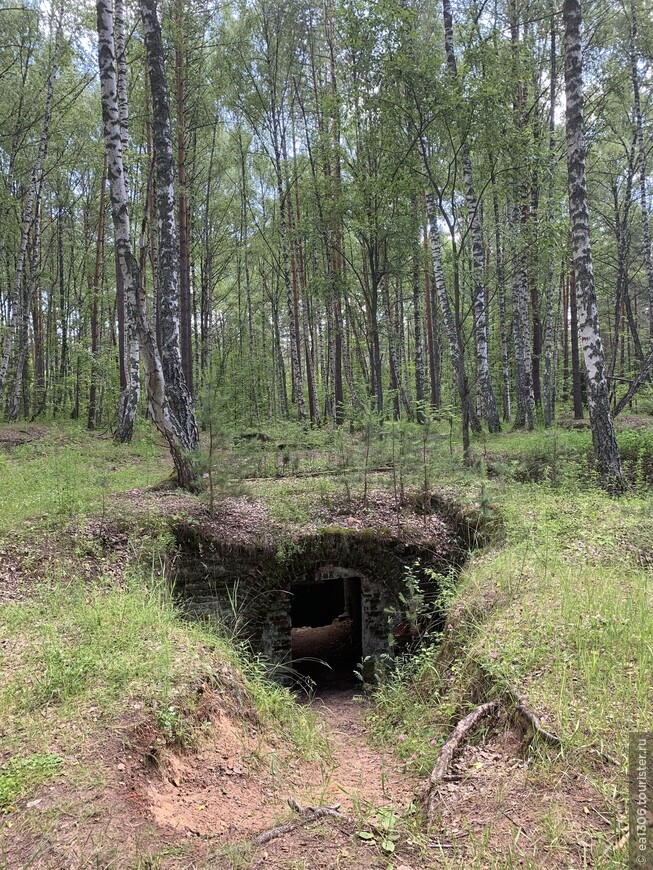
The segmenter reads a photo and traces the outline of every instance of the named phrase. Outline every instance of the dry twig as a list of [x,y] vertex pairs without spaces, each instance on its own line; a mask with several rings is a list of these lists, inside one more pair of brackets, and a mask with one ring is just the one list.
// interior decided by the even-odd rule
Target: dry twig
[[331,806],[303,807],[296,801],[292,798],[288,798],[288,803],[292,810],[300,816],[300,820],[289,822],[266,831],[260,834],[253,840],[253,844],[259,846],[264,844],[278,837],[291,832],[299,827],[322,818],[327,817],[343,818],[343,816],[339,811],[340,804],[332,805]]

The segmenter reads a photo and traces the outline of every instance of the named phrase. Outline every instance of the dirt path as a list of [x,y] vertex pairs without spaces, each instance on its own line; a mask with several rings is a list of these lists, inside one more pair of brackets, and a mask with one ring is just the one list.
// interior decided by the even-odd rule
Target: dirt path
[[313,702],[314,708],[328,729],[330,745],[335,765],[330,778],[329,792],[342,803],[344,813],[365,805],[368,809],[381,806],[391,806],[399,813],[407,808],[411,801],[417,784],[403,769],[401,762],[389,752],[373,745],[365,719],[370,704],[350,689],[324,690]]
[[369,704],[351,687],[326,690],[312,702],[329,743],[330,759],[326,765],[276,757],[274,747],[261,747],[255,733],[245,743],[227,719],[217,721],[211,737],[198,753],[170,758],[163,778],[150,779],[145,788],[145,801],[156,824],[177,837],[198,837],[218,848],[251,842],[257,834],[294,818],[286,801],[291,797],[303,806],[339,805],[344,819],[306,825],[259,848],[248,866],[280,869],[305,865],[289,863],[290,859],[307,861],[306,866],[321,868],[345,867],[354,870],[388,866],[377,846],[356,836],[358,830],[369,829],[381,808],[400,816],[411,803],[417,783],[403,771],[401,761],[371,742],[365,720]]
[[[326,824],[315,823],[298,829],[268,843],[259,849],[250,865],[250,870],[302,868],[369,870],[388,867],[388,857],[379,847],[378,840],[363,840],[356,834],[360,830],[373,833],[384,812],[401,817],[412,802],[418,782],[404,771],[402,763],[394,756],[373,743],[365,718],[369,710],[369,703],[352,688],[324,688],[311,703],[328,735],[333,765],[322,783],[306,781],[303,786],[298,783],[297,799],[302,805],[340,804],[343,821],[328,820]],[[425,866],[406,842],[399,842],[392,866],[404,870],[416,870]]]

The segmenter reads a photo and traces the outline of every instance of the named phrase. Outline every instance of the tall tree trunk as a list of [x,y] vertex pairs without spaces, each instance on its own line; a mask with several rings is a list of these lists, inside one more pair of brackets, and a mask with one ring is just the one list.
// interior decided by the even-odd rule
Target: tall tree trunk
[[[270,298],[272,311],[273,333],[273,346],[275,350],[275,358],[280,410],[282,418],[287,419],[289,415],[289,405],[288,401],[286,371],[282,347],[281,338],[278,296],[269,294]],[[266,291],[266,276],[262,276],[264,294]]]
[[[509,212],[513,246],[513,340],[515,351],[515,378],[517,399],[516,428],[527,424],[530,431],[535,427],[535,402],[531,345],[531,327],[529,315],[528,232],[529,215],[528,188],[522,176],[516,173],[512,183],[513,202]],[[510,0],[510,29],[513,85],[513,109],[517,130],[521,137],[527,121],[526,100],[527,89],[522,70],[522,51],[520,43],[520,11],[519,0]],[[524,156],[520,155],[517,165],[525,163]]]
[[[135,307],[135,300],[133,296],[125,293],[122,273],[116,258],[116,278],[119,336],[119,344],[121,387],[115,438],[118,442],[127,443],[131,441],[140,395],[140,345],[137,324],[138,313]],[[129,144],[129,113],[127,80],[128,76],[125,39],[125,15],[124,0],[115,0],[114,34],[116,58],[117,95],[124,180],[127,198],[129,198],[128,174],[124,161]],[[141,279],[144,279],[144,273],[141,269]],[[148,192],[151,184],[148,178]]]
[[370,368],[372,395],[376,397],[377,414],[382,415],[384,408],[384,396],[380,338],[378,320],[378,300],[379,282],[384,280],[384,276],[372,276],[370,293],[372,301],[369,313],[369,334],[371,338],[371,351]]
[[65,411],[68,394],[67,384],[68,364],[68,320],[67,287],[65,276],[65,265],[63,235],[63,221],[64,217],[63,208],[59,203],[57,219],[57,253],[58,273],[59,307],[60,320],[59,329],[61,337],[60,353],[58,375],[59,382],[58,387],[58,403],[55,407],[55,410]]
[[422,334],[423,321],[421,299],[422,293],[420,229],[418,215],[417,200],[413,196],[411,203],[412,237],[413,241],[412,264],[413,308],[414,332],[414,355],[416,414],[417,422],[425,423],[425,383],[424,346]]
[[[425,308],[427,342],[429,366],[430,398],[431,408],[436,410],[440,408],[441,400],[441,353],[434,292],[431,281],[431,258],[427,256],[424,268]],[[425,226],[423,243],[426,255],[428,255],[428,231]]]
[[193,370],[191,328],[191,283],[189,215],[188,188],[186,162],[186,84],[185,80],[186,68],[184,52],[185,33],[183,0],[175,0],[175,85],[177,120],[177,167],[178,175],[179,251],[180,345],[183,372],[189,393],[193,396]]
[[0,405],[3,398],[12,355],[13,345],[19,325],[19,314],[29,237],[41,195],[43,166],[47,157],[50,137],[50,126],[55,82],[58,76],[62,39],[63,3],[59,8],[56,26],[54,47],[48,76],[42,127],[38,150],[31,169],[30,179],[25,197],[20,240],[14,275],[12,298],[12,313],[7,337],[0,366]]
[[463,425],[463,450],[466,458],[469,454],[470,441],[469,428],[476,416],[472,406],[464,365],[463,349],[457,329],[446,288],[442,265],[441,244],[437,220],[437,213],[434,194],[430,191],[426,192],[426,202],[436,291],[448,340],[451,360],[461,405]]
[[561,285],[562,305],[563,315],[562,319],[563,331],[563,374],[562,401],[567,403],[569,396],[569,317],[570,313],[569,294],[569,278],[566,274],[565,264],[563,263],[561,274]]
[[506,301],[505,275],[502,240],[501,236],[499,206],[495,178],[493,169],[491,178],[494,223],[495,245],[496,280],[498,300],[502,367],[502,402],[503,422],[508,423],[511,418],[510,373],[510,362],[508,350],[508,335]]
[[569,287],[571,350],[572,391],[574,419],[582,419],[584,415],[583,408],[582,386],[579,353],[578,313],[576,283],[576,278],[574,269],[572,264]]
[[162,349],[161,358],[171,413],[175,418],[184,448],[189,451],[197,450],[199,442],[197,426],[192,405],[192,400],[183,370],[180,341],[179,254],[179,243],[175,213],[174,168],[168,90],[164,67],[164,53],[161,29],[156,10],[156,0],[140,0],[140,8],[143,25],[152,99],[156,204],[159,235],[160,294]]
[[37,291],[37,284],[39,275],[41,242],[40,229],[41,220],[40,215],[40,208],[41,190],[39,189],[36,199],[36,205],[33,228],[29,283],[24,289],[21,304],[21,312],[19,332],[19,340],[15,360],[15,376],[13,400],[8,405],[8,417],[9,421],[15,421],[18,417],[23,396],[23,382],[26,365],[29,339],[29,323],[32,305]]
[[107,174],[108,170],[108,159],[105,151],[105,156],[101,184],[95,262],[91,290],[92,299],[90,324],[91,334],[91,380],[89,392],[89,403],[87,425],[88,430],[94,430],[96,426],[97,414],[97,392],[99,336],[99,299],[101,291],[103,253],[104,249]]
[[646,189],[647,183],[646,151],[644,139],[644,126],[641,106],[638,63],[638,30],[635,0],[630,0],[630,25],[629,48],[636,128],[640,202],[642,226],[642,234],[648,291],[649,321],[649,340],[653,347],[653,258],[648,206]]
[[632,186],[634,174],[634,166],[636,142],[635,140],[629,154],[624,197],[623,212],[619,206],[618,183],[613,184],[614,212],[615,216],[614,223],[617,245],[617,274],[615,296],[614,331],[608,371],[608,378],[612,378],[610,389],[610,397],[613,402],[616,391],[616,382],[615,378],[617,361],[620,343],[622,314],[624,307],[624,298],[627,285],[627,256],[629,244],[628,222],[632,198]]
[[32,419],[39,415],[44,408],[46,398],[45,383],[45,361],[43,327],[43,309],[41,288],[37,286],[33,305],[32,318],[33,327],[34,383],[32,410]]
[[589,410],[593,441],[599,472],[604,483],[610,490],[621,491],[624,487],[620,458],[610,411],[603,347],[600,334],[594,280],[589,225],[589,218],[585,163],[586,157],[583,111],[583,64],[581,40],[582,14],[580,0],[565,0],[563,10],[565,29],[565,76],[567,157],[570,217],[572,233],[572,247],[581,335],[587,378]]
[[111,0],[97,0],[98,53],[105,146],[107,153],[114,236],[126,297],[138,314],[137,321],[143,352],[148,397],[156,426],[166,439],[174,462],[179,484],[190,489],[197,485],[196,471],[185,449],[186,430],[179,426],[177,419],[170,411],[163,368],[153,332],[148,321],[138,264],[132,249],[130,230],[129,207],[122,156],[121,126],[118,105],[116,62],[113,29],[113,13]]
[[513,239],[513,338],[515,353],[515,378],[517,398],[517,411],[514,424],[517,429],[527,424],[529,430],[534,429],[535,417],[535,403],[533,385],[530,326],[528,307],[529,295],[523,220],[523,213],[517,201],[519,193],[515,190],[515,199],[511,208],[511,224]]
[[[553,249],[549,254],[546,291],[544,340],[543,414],[545,427],[550,427],[553,422],[553,389],[552,385],[553,339],[553,315],[555,284],[555,257]],[[549,151],[548,160],[549,180],[547,206],[547,215],[549,226],[553,225],[555,200],[555,172],[557,161],[555,150],[555,112],[557,69],[556,64],[556,43],[555,4],[551,14],[550,37],[550,65],[549,69],[550,83],[549,116]]]
[[[469,215],[472,243],[474,333],[476,345],[476,363],[481,414],[488,424],[490,432],[499,432],[501,428],[496,400],[491,382],[489,360],[489,342],[486,294],[484,275],[484,248],[479,206],[473,182],[473,169],[466,136],[463,136],[461,148],[466,201]],[[453,21],[450,0],[442,0],[445,36],[445,49],[450,76],[457,82],[458,75],[453,36]]]
[[[344,270],[342,253],[344,242],[340,210],[341,190],[340,121],[340,106],[336,73],[336,49],[333,30],[333,22],[330,6],[328,2],[325,6],[325,33],[329,55],[329,87],[331,99],[331,134],[332,156],[331,161],[327,160],[332,181],[332,216],[330,230],[330,249],[327,253],[330,263],[331,283],[335,319],[333,358],[335,421],[336,425],[341,425],[345,418],[343,375],[343,329],[341,296]],[[350,396],[350,404],[360,403],[351,378],[351,366],[348,348],[345,363],[346,374]]]
[[406,412],[410,417],[411,411],[410,401],[405,390],[401,373],[400,361],[397,346],[397,332],[392,311],[390,296],[390,284],[388,275],[384,274],[382,278],[387,328],[388,351],[390,367],[391,387],[394,393],[395,418],[400,419],[400,405],[404,406]]

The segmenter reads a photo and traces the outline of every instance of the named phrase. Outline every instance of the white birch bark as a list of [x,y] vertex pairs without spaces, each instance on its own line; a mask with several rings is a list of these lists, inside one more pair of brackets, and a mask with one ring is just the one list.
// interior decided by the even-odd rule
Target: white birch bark
[[137,316],[137,325],[142,348],[148,397],[155,423],[168,442],[180,485],[186,488],[195,488],[196,476],[192,465],[184,449],[183,432],[178,425],[176,418],[170,412],[162,363],[159,356],[154,335],[148,321],[144,295],[141,291],[140,270],[132,249],[127,191],[122,156],[122,134],[118,104],[118,92],[114,41],[112,0],[97,0],[98,53],[105,146],[107,154],[111,205],[118,264],[123,280],[125,295]]
[[417,201],[414,196],[411,201],[411,227],[413,235],[412,246],[412,278],[413,300],[414,346],[416,414],[417,422],[425,423],[425,377],[424,356],[423,323],[421,300],[421,260],[420,229],[418,220]]
[[589,214],[586,181],[586,148],[584,131],[583,64],[581,40],[582,14],[580,0],[565,0],[563,10],[565,29],[565,72],[567,161],[573,261],[575,273],[579,328],[587,377],[588,402],[593,440],[599,473],[606,487],[617,492],[623,489],[622,469],[610,409],[603,346],[600,333],[594,279],[589,224]]
[[506,301],[505,274],[500,225],[500,219],[495,177],[492,173],[492,194],[494,219],[496,274],[496,280],[498,300],[502,366],[502,390],[503,422],[508,423],[511,417],[510,384],[510,362],[509,358]]
[[199,442],[198,431],[192,405],[192,399],[183,374],[180,344],[179,245],[175,214],[174,167],[168,90],[164,67],[164,54],[161,30],[157,15],[155,0],[139,0],[146,48],[152,100],[155,167],[155,196],[159,239],[161,355],[171,413],[175,416],[184,448],[190,451],[197,449]]
[[[133,307],[133,297],[125,294],[124,317],[125,339],[124,348],[124,367],[126,378],[126,385],[119,402],[116,440],[125,443],[131,441],[140,395],[140,344],[136,322],[138,313]],[[128,175],[125,164],[125,157],[129,144],[129,119],[127,85],[127,67],[125,50],[124,17],[124,0],[115,0],[114,34],[116,57],[117,91],[124,179],[126,195],[129,199]]]
[[[484,247],[478,200],[474,188],[472,163],[467,140],[463,139],[461,146],[465,195],[469,216],[472,244],[474,335],[476,346],[476,362],[479,385],[478,391],[481,408],[481,416],[487,421],[490,432],[501,432],[497,403],[491,383],[489,363],[489,340],[484,272]],[[453,21],[450,0],[443,0],[443,12],[445,36],[445,49],[449,73],[455,82],[459,78],[454,48],[453,31]]]
[[457,331],[455,320],[446,288],[442,264],[441,243],[437,221],[437,210],[433,193],[429,190],[425,196],[426,202],[436,294],[439,302],[449,346],[452,365],[459,397],[461,402],[463,418],[463,435],[464,449],[467,454],[469,447],[467,426],[471,425],[475,429],[480,428],[471,400],[468,388],[464,365],[464,359]]
[[13,400],[9,403],[7,413],[9,421],[15,421],[18,417],[22,398],[23,374],[28,351],[29,325],[32,303],[36,292],[39,268],[40,250],[41,243],[40,238],[40,206],[42,182],[41,178],[36,199],[36,210],[34,218],[34,227],[30,260],[30,272],[29,283],[21,303],[20,332],[20,340],[15,361],[15,376]]
[[535,414],[535,404],[532,373],[531,336],[528,304],[529,297],[524,234],[521,209],[518,203],[519,193],[515,191],[515,198],[510,208],[513,243],[512,257],[513,261],[512,283],[513,299],[513,338],[515,357],[515,375],[517,406],[514,426],[520,428],[527,424],[529,430],[534,430]]

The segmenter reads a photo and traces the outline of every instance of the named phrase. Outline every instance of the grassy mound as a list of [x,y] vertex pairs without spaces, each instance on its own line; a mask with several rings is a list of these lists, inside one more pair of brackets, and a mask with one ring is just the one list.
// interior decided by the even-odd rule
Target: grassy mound
[[[653,498],[642,484],[621,499],[611,499],[596,487],[582,460],[585,432],[514,434],[487,440],[484,448],[503,469],[534,463],[534,458],[546,454],[549,470],[538,483],[519,483],[512,474],[490,477],[482,460],[472,472],[451,472],[452,486],[461,498],[489,506],[503,517],[501,540],[472,555],[463,572],[451,601],[444,633],[403,666],[376,692],[377,708],[373,724],[384,740],[393,742],[408,764],[427,775],[453,725],[479,702],[519,692],[563,743],[559,754],[532,743],[527,759],[531,789],[549,788],[548,812],[559,818],[555,825],[548,816],[532,822],[539,836],[517,843],[496,838],[497,820],[469,832],[464,853],[465,866],[514,866],[511,862],[527,860],[526,866],[577,866],[578,861],[602,867],[622,867],[626,861],[627,757],[629,732],[647,730],[653,717],[653,587],[650,570],[653,557]],[[602,813],[605,830],[593,831],[588,821],[582,851],[566,814],[564,780],[578,776],[597,794],[597,810],[586,800],[582,813]],[[629,456],[647,457],[649,440],[628,433]],[[543,442],[562,441],[569,455],[564,462],[550,449],[543,454]],[[510,812],[502,797],[495,803],[498,814]],[[505,729],[514,725],[507,714],[499,725]]]

